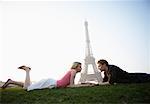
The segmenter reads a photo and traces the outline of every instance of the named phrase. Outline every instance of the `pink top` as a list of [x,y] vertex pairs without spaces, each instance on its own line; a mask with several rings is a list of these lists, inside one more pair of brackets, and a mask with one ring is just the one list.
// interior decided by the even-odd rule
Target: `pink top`
[[71,72],[71,70],[70,70],[63,76],[65,77],[63,77],[59,80],[57,80],[57,87],[65,87],[70,84]]

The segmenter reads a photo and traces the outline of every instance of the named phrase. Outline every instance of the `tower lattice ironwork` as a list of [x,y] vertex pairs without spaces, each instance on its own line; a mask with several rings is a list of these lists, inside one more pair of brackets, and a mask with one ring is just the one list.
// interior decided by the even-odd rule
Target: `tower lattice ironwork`
[[[98,71],[95,61],[95,58],[93,57],[92,50],[90,43],[89,35],[88,30],[88,23],[86,20],[84,24],[85,25],[85,29],[86,41],[86,47],[85,56],[84,63],[84,67],[81,73],[81,76],[79,82],[81,83],[85,83],[91,81],[95,81],[99,83],[103,82],[102,81],[102,78],[101,73],[102,72]],[[89,65],[92,65],[93,71],[95,73],[92,74],[88,73],[88,69]]]

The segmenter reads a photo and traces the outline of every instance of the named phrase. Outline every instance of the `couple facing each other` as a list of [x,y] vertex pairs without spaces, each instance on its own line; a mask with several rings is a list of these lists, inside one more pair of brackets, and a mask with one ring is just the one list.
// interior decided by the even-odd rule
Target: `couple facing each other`
[[[82,70],[82,64],[79,62],[74,62],[71,67],[69,71],[59,80],[55,80],[50,78],[41,80],[37,82],[33,83],[30,82],[30,72],[31,68],[26,66],[21,66],[17,68],[25,71],[26,73],[25,81],[24,83],[11,80],[12,79],[8,79],[2,87],[2,89],[5,89],[9,84],[13,84],[18,85],[22,87],[28,91],[36,89],[52,88],[56,88],[73,87],[89,86],[93,86],[96,85],[92,83],[80,84],[76,84],[75,86],[74,82],[76,74]],[[102,72],[104,71],[104,75],[103,82],[102,84],[106,84],[123,83],[139,83],[150,82],[150,74],[144,73],[129,73],[123,70],[117,66],[113,65],[109,65],[107,61],[103,59],[102,59],[97,62],[99,70]]]

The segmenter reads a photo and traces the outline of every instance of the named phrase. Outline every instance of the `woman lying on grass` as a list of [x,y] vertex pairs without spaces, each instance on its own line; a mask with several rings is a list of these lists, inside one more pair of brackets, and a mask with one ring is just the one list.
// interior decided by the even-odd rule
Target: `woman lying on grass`
[[50,78],[41,80],[37,82],[32,84],[30,81],[30,72],[31,68],[26,66],[21,66],[17,68],[20,69],[21,69],[25,71],[26,72],[26,76],[25,81],[24,83],[11,80],[12,79],[8,79],[2,87],[2,89],[5,89],[9,84],[13,84],[18,85],[22,87],[28,91],[36,89],[52,88],[56,87],[57,88],[72,87],[90,86],[91,86],[95,85],[90,83],[85,84],[81,84],[75,85],[74,82],[76,74],[77,73],[81,71],[82,70],[81,63],[79,62],[74,62],[70,70],[59,80],[55,80]]

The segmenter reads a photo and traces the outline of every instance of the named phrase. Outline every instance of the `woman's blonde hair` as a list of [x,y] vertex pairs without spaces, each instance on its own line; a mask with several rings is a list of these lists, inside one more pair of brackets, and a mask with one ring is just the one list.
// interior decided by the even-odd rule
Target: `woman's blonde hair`
[[74,62],[72,65],[71,69],[75,69],[79,66],[77,65],[81,65],[81,63],[80,62]]

